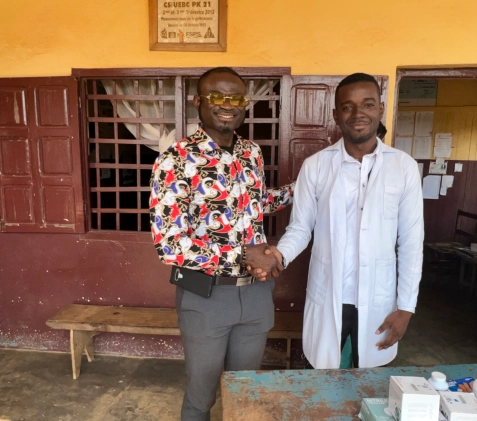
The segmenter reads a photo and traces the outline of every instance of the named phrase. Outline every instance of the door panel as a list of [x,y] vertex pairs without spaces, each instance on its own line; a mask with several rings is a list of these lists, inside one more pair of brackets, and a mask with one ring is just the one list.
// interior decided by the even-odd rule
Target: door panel
[[307,128],[314,127],[325,127],[326,123],[328,101],[330,95],[328,86],[323,84],[313,85],[298,84],[292,87],[291,97],[293,114],[292,115],[292,126],[299,129],[301,127]]
[[71,77],[0,79],[0,217],[1,232],[84,232],[83,198],[78,119],[78,102],[77,81]]
[[26,89],[21,87],[0,86],[0,126],[5,127],[19,127],[19,126],[27,128],[26,117]]

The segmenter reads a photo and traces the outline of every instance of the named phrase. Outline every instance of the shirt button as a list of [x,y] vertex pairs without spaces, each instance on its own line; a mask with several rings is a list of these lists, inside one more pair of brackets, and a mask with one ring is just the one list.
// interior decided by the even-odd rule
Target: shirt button
[[367,184],[363,183],[362,187],[366,187],[366,185]]

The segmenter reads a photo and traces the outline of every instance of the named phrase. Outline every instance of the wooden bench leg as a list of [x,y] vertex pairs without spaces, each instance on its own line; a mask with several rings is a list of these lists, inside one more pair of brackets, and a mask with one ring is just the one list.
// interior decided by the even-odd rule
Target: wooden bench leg
[[70,330],[70,345],[71,351],[72,365],[73,379],[77,379],[79,376],[81,368],[81,363],[83,351],[85,351],[89,362],[93,361],[94,357],[94,351],[93,347],[92,338],[95,332],[74,330]]

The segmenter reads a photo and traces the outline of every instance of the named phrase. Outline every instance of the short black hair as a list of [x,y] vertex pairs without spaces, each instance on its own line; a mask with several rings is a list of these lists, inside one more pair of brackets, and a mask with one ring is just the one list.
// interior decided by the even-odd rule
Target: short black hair
[[387,132],[387,130],[383,123],[380,120],[379,125],[377,131],[377,136],[382,140],[383,140]]
[[197,94],[200,95],[203,82],[209,75],[217,73],[228,73],[238,77],[241,80],[245,87],[247,86],[245,81],[244,80],[236,71],[231,68],[227,67],[217,67],[208,70],[200,76],[197,86]]
[[354,73],[341,80],[336,89],[335,96],[335,103],[336,105],[336,100],[339,91],[341,87],[356,83],[360,83],[367,82],[373,83],[376,87],[378,91],[379,97],[381,94],[381,89],[375,78],[371,75],[364,73]]

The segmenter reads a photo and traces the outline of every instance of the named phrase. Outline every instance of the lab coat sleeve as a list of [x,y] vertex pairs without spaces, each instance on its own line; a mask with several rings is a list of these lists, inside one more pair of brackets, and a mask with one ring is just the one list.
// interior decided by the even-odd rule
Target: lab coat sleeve
[[413,312],[415,311],[418,293],[419,283],[421,279],[423,256],[424,225],[423,214],[423,201],[420,175],[416,161],[406,162],[404,174],[405,178],[405,189],[399,205],[398,216],[397,253],[398,263],[397,267],[398,271],[397,304],[398,309]]
[[305,160],[298,176],[294,192],[294,201],[292,207],[290,222],[286,229],[285,233],[279,242],[277,247],[288,263],[292,262],[307,246],[311,238],[311,234],[314,229],[317,211],[316,185],[317,177],[319,170],[318,154],[310,157]]

